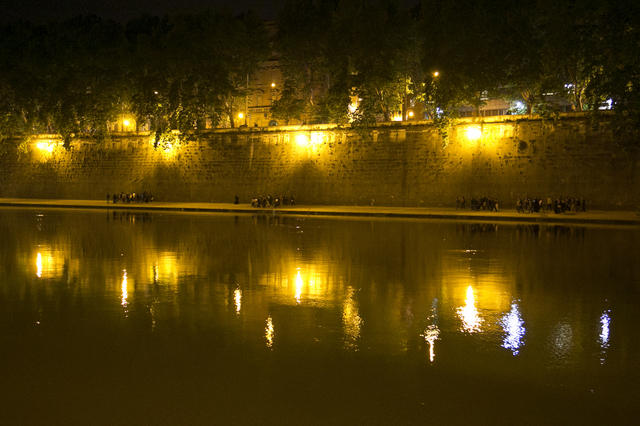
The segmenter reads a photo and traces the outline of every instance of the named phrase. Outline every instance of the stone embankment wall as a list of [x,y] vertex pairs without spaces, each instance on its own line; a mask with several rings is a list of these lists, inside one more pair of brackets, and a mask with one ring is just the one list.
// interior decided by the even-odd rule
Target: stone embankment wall
[[617,139],[604,121],[598,127],[582,116],[565,116],[556,121],[516,118],[508,120],[460,123],[449,130],[446,143],[437,128],[427,123],[401,126],[383,126],[365,134],[354,130],[309,126],[292,129],[245,129],[237,131],[215,131],[203,135],[196,141],[176,144],[169,148],[154,148],[149,135],[118,136],[101,143],[81,139],[73,141],[70,151],[44,136],[28,142],[5,142],[0,150],[0,197],[99,199],[110,193],[151,191],[159,200],[231,202],[236,193],[244,203],[257,194],[294,194],[299,202],[307,204],[365,204],[420,206],[453,206],[458,195],[496,197],[504,207],[512,207],[519,196],[577,196],[586,198],[592,206],[602,208],[636,208],[640,201],[640,156]]

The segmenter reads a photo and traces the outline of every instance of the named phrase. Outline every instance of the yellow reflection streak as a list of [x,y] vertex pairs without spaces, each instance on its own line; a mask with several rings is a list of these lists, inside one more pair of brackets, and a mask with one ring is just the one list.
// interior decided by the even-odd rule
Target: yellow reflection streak
[[37,269],[36,274],[38,278],[41,278],[42,276],[42,269],[43,271],[42,264],[42,256],[40,252],[37,253],[36,263],[36,267]]
[[343,307],[342,318],[345,336],[344,343],[346,349],[358,350],[358,345],[357,345],[360,334],[363,321],[359,315],[357,304],[354,297],[355,293],[355,289],[349,287],[347,291],[347,295],[345,299]]
[[49,278],[58,277],[62,275],[65,263],[64,256],[58,251],[54,250],[47,246],[39,246],[35,257],[36,269],[36,276],[39,278]]
[[422,335],[425,340],[429,345],[429,359],[432,364],[435,359],[435,341],[439,339],[440,330],[437,324],[437,299],[433,300],[431,312],[427,319],[432,324],[429,324],[422,334]]
[[234,301],[236,310],[236,314],[239,314],[241,310],[242,298],[242,291],[239,289],[235,289],[234,292]]
[[273,346],[274,332],[274,327],[273,322],[271,316],[267,318],[265,331],[266,345],[268,348],[272,348]]
[[126,269],[124,270],[123,271],[123,276],[121,286],[121,292],[122,296],[121,299],[121,306],[126,307],[128,303],[127,300],[128,296],[127,283],[127,273]]
[[298,305],[301,301],[301,294],[303,286],[303,281],[301,275],[300,270],[298,270],[297,273],[295,280],[295,298]]
[[458,307],[457,312],[458,316],[462,322],[461,331],[471,333],[480,332],[481,330],[480,326],[483,321],[479,314],[475,304],[475,299],[472,286],[468,286],[466,293],[465,306]]

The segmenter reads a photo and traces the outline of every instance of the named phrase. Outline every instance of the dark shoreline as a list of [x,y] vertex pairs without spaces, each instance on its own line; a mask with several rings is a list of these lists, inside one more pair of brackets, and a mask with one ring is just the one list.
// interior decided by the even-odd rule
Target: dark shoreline
[[317,205],[283,206],[275,208],[256,208],[246,205],[238,205],[230,203],[130,203],[118,203],[114,204],[96,200],[47,200],[25,199],[0,199],[0,206],[30,208],[62,208],[137,211],[196,212],[286,215],[348,217],[361,218],[365,217],[411,219],[440,219],[470,221],[578,224],[617,225],[640,226],[640,214],[627,211],[592,211],[567,214],[541,213],[518,213],[514,210],[507,210],[496,213],[481,211],[460,210],[441,208],[366,206],[323,206]]

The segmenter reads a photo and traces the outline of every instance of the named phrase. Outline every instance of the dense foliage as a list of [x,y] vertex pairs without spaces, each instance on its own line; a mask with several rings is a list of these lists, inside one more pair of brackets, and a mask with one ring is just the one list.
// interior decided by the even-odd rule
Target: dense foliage
[[266,35],[262,21],[250,12],[239,17],[215,12],[159,18],[147,16],[122,24],[92,16],[75,18],[64,22],[38,26],[21,22],[0,28],[0,137],[18,133],[60,133],[66,141],[74,134],[83,133],[100,137],[106,134],[107,122],[124,113],[134,113],[139,122],[148,121],[158,137],[169,130],[196,131],[203,127],[203,120],[209,118],[215,125],[222,120],[233,121],[239,98],[244,98],[247,78],[269,54]]
[[462,104],[479,108],[489,96],[521,102],[524,111],[544,113],[555,108],[548,98],[549,92],[563,98],[575,111],[597,111],[606,104],[616,111],[621,127],[637,128],[640,121],[640,3],[633,0],[535,0],[531,2],[480,0],[422,0],[407,8],[401,0],[288,0],[280,10],[276,34],[269,38],[263,22],[250,12],[239,16],[213,11],[165,17],[145,16],[122,24],[92,16],[39,25],[19,21],[0,28],[0,139],[10,134],[59,133],[67,140],[74,134],[81,133],[102,137],[107,134],[106,123],[123,113],[133,113],[140,122],[148,122],[158,136],[174,128],[188,134],[202,128],[204,119],[233,126],[248,90],[247,81],[269,55],[277,54],[285,81],[271,114],[280,121],[327,122],[369,124],[400,114],[405,117],[410,106],[421,104],[427,116],[438,118],[454,116]]
[[480,0],[422,0],[411,8],[404,8],[395,0],[346,1],[334,0],[289,0],[280,15],[278,45],[287,88],[279,103],[298,107],[286,110],[289,115],[306,117],[310,121],[339,121],[342,117],[331,110],[346,114],[350,96],[359,98],[359,107],[352,119],[366,123],[381,119],[388,120],[391,110],[400,106],[405,117],[408,104],[421,103],[430,117],[455,115],[461,105],[480,107],[487,98],[495,97],[521,102],[523,112],[546,113],[558,107],[557,98],[576,111],[597,110],[609,105],[633,126],[640,122],[640,3],[632,0],[535,0],[531,2]]

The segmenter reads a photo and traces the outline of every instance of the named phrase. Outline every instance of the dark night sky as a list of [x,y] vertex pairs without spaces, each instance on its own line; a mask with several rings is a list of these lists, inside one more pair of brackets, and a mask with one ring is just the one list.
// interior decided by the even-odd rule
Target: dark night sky
[[262,17],[268,19],[274,19],[278,9],[283,0],[0,0],[0,19],[4,22],[20,19],[42,22],[43,21],[63,19],[72,16],[82,14],[94,14],[105,17],[119,20],[123,20],[143,14],[160,15],[180,11],[186,12],[199,10],[211,7],[225,7],[234,12],[239,12],[250,8],[259,12]]

